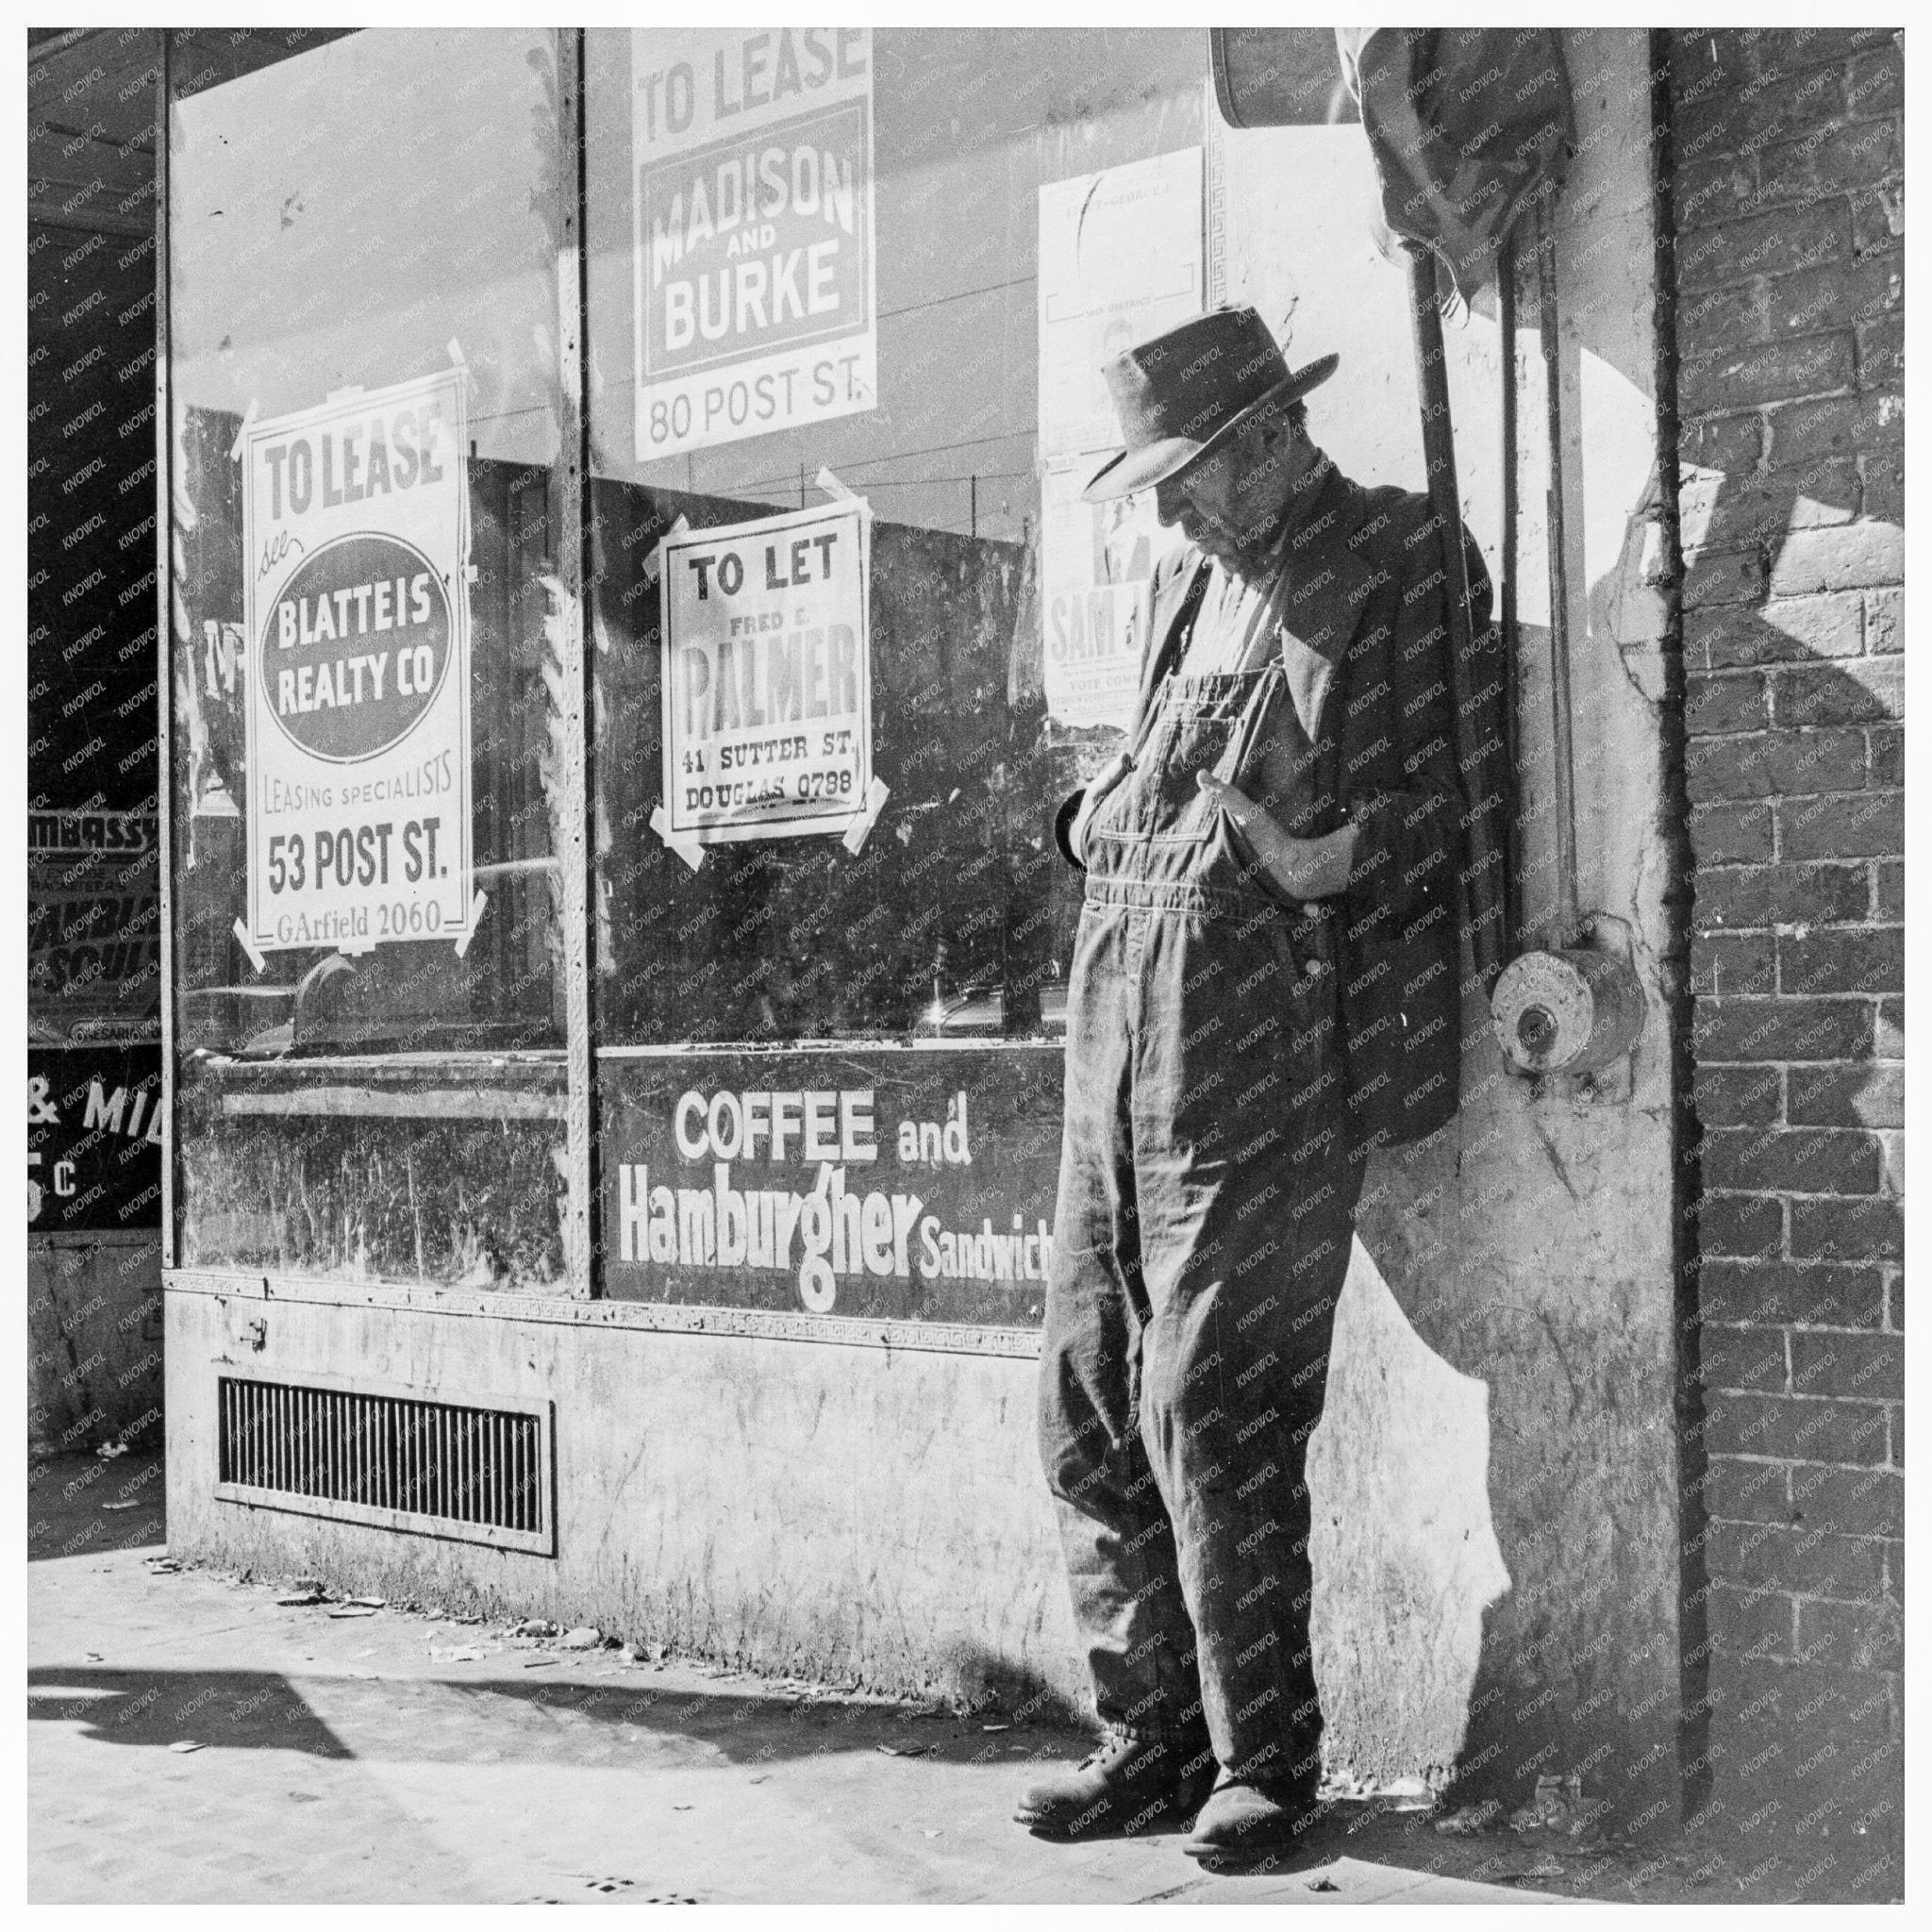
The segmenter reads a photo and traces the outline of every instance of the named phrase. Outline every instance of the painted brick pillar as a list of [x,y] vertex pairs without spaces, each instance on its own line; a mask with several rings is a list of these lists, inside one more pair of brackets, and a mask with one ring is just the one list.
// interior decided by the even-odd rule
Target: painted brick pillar
[[1822,1890],[1888,1896],[1872,1869],[1898,1837],[1902,1573],[1903,629],[1903,37],[1890,30],[1703,31],[1672,36],[1689,780],[1694,860],[1695,1107],[1703,1127],[1700,1237],[1713,1799],[1783,1841],[1815,1839]]

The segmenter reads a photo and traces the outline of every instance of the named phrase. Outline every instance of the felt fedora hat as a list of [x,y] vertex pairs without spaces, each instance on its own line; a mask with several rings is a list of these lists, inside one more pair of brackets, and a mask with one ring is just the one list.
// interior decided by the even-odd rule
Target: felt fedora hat
[[1083,490],[1085,501],[1107,501],[1152,488],[1200,459],[1269,406],[1281,406],[1304,395],[1334,373],[1340,357],[1330,354],[1291,371],[1257,309],[1223,307],[1207,312],[1117,356],[1102,368],[1124,443],[1095,474]]

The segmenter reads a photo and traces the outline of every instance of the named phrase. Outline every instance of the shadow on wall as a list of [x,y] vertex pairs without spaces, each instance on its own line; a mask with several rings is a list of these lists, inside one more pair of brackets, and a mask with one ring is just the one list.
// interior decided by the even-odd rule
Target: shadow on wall
[[[1672,1322],[1670,1054],[1657,993],[1669,970],[1657,901],[1670,866],[1657,803],[1664,600],[1656,581],[1653,226],[1646,36],[1619,29],[1563,34],[1578,120],[1578,148],[1557,216],[1567,582],[1577,727],[1583,903],[1626,922],[1652,1009],[1633,1076],[1618,1074],[1618,1097],[1539,1095],[1501,1073],[1486,999],[1469,998],[1462,1123],[1432,1144],[1374,1162],[1338,1317],[1325,1417],[1309,1447],[1315,1579],[1313,1638],[1333,1769],[1370,1778],[1481,1769],[1520,1798],[1540,1773],[1582,1769],[1596,1791],[1672,1732],[1678,1680]],[[1304,127],[1230,136],[1230,183],[1267,168],[1274,187],[1230,193],[1231,286],[1272,319],[1289,311],[1297,346],[1342,347],[1359,402],[1332,438],[1344,469],[1413,488],[1423,475],[1402,276],[1372,257],[1360,226],[1362,157]],[[1519,237],[1517,347],[1521,758],[1526,915],[1538,924],[1554,911],[1545,544],[1545,411],[1535,273],[1527,235]],[[1497,575],[1503,468],[1498,425],[1504,374],[1494,283],[1444,324],[1463,507]],[[1326,183],[1328,220],[1301,207],[1318,165]]]
[[[1469,1793],[1521,1798],[1539,1774],[1581,1771],[1598,1793],[1658,1735],[1668,1740],[1676,1674],[1669,1224],[1653,1193],[1669,1186],[1669,1059],[1658,996],[1665,973],[1655,897],[1664,854],[1656,790],[1665,607],[1658,584],[1649,344],[1629,311],[1583,301],[1583,273],[1557,347],[1567,422],[1563,460],[1582,900],[1626,924],[1652,1008],[1634,1070],[1606,1074],[1594,1098],[1571,1097],[1505,1074],[1481,992],[1465,998],[1464,1110],[1448,1134],[1375,1160],[1338,1318],[1326,1416],[1312,1444],[1317,1669],[1337,1767],[1370,1778],[1419,1774]],[[1519,625],[1524,944],[1536,945],[1556,906],[1546,624]],[[1518,335],[1523,543],[1518,583],[1525,614],[1548,597],[1541,557],[1541,377],[1536,335]],[[1584,233],[1649,258],[1647,184],[1640,175],[1580,204],[1565,226],[1565,263]],[[1458,441],[1480,443],[1491,421],[1465,406]],[[1475,313],[1492,316],[1494,289],[1480,293]]]
[[[1415,1150],[1361,1228],[1338,1317],[1327,1415],[1311,1446],[1318,1663],[1331,1740],[1345,1739],[1363,1774],[1453,1772],[1458,1795],[1520,1798],[1535,1772],[1584,1771],[1587,1790],[1625,1815],[1667,1789],[1678,1707],[1675,1628],[1649,1669],[1659,1691],[1631,1707],[1601,1650],[1620,1613],[1549,1606],[1565,1557],[1541,1546],[1591,1464],[1565,1438],[1619,1407],[1615,1362],[1575,1352],[1591,1332],[1532,1291],[1478,1316],[1450,1304],[1457,1225],[1482,1239],[1482,1199],[1455,1201],[1466,1149]],[[1758,1165],[1781,1158],[1765,1131],[1784,1124],[1895,1126],[1904,1024],[1876,997],[1898,989],[1895,931],[1847,965],[1861,938],[1815,928],[1902,920],[1901,886],[1868,879],[1868,858],[1901,850],[1900,611],[1903,550],[1896,447],[1857,455],[1845,408],[1841,433],[1787,455],[1749,445],[1683,466],[1688,669],[1694,681],[1687,765],[1698,868],[1695,1054],[1705,1078],[1724,1083],[1705,1141],[1704,1191],[1840,1186]],[[1656,597],[1650,494],[1631,513],[1618,564],[1589,586],[1590,633],[1573,648],[1622,654],[1622,672],[1653,708],[1662,694],[1641,600]],[[1816,1228],[1781,1237],[1774,1207],[1754,1256],[1826,1262],[1898,1255],[1898,1182],[1873,1153],[1868,1193],[1821,1203]],[[1599,1248],[1614,1243],[1614,1163],[1579,1163],[1546,1099],[1510,1082],[1497,1098],[1505,1114],[1530,1113],[1571,1199],[1551,1198],[1553,1222],[1581,1209]],[[1641,1504],[1606,1466],[1599,1512],[1613,1553],[1620,1513]],[[1709,1320],[1750,1320],[1776,1298],[1745,1288],[1706,1304]],[[1827,1285],[1815,1309],[1773,1317],[1838,1324],[1876,1319],[1835,1305]],[[1671,1422],[1668,1362],[1646,1388],[1659,1426]],[[1634,1280],[1624,1290],[1633,1317],[1665,1287]],[[1590,840],[1588,777],[1579,770],[1579,838]],[[1604,1309],[1604,1340],[1623,1334],[1614,1303]],[[1701,1444],[1684,1453],[1686,1479],[1698,1480]],[[1574,1264],[1616,1273],[1611,1251]],[[1379,1628],[1364,1634],[1358,1610],[1372,1600]],[[1654,997],[1647,1027],[1654,1037],[1666,1021]],[[1642,1209],[1662,1225],[1668,1194]],[[1796,1720],[1768,1706],[1773,1728]]]
[[[1753,1436],[1770,1404],[1738,1387],[1783,1392],[1787,1325],[1874,1329],[1880,1319],[1873,1263],[1902,1258],[1903,1176],[1898,1162],[1904,1079],[1903,427],[1902,361],[1869,369],[1859,328],[1857,396],[1840,393],[1687,426],[1681,498],[1687,569],[1688,774],[1697,867],[1694,1054],[1702,1130],[1702,1315],[1705,1324],[1763,1324],[1702,1339],[1703,1411],[1721,1451],[1876,1464],[1887,1454],[1847,1402],[1839,1447]],[[1798,1651],[1790,1651],[1791,1594],[1755,1548],[1774,1530],[1864,1529],[1807,1500],[1805,1474],[1770,1462],[1743,1496],[1755,1465],[1731,1462],[1708,1491],[1707,1572],[1730,1607],[1712,1616],[1713,1817],[1763,1818],[1835,1864],[1901,1857],[1901,1745],[1867,1714],[1879,1673],[1900,1668],[1903,1580],[1893,1568],[1877,1584],[1879,1544],[1824,1535],[1839,1554],[1805,1570],[1807,1593],[1854,1600],[1799,1611]],[[1683,367],[1686,413],[1722,406],[1720,386],[1740,354],[1728,345]],[[1821,1380],[1800,1392],[1840,1392],[1822,1377],[1838,1337],[1818,1336]],[[1881,306],[1903,306],[1897,266]],[[1775,1365],[1766,1379],[1746,1365],[1768,1350]],[[1884,1407],[1865,1407],[1884,1445]],[[1865,1474],[1815,1468],[1824,1483]]]
[[[1309,1449],[1317,1668],[1328,1737],[1350,1759],[1345,1768],[1366,1777],[1444,1774],[1461,1741],[1482,1641],[1484,1610],[1510,1587],[1488,1499],[1490,1386],[1477,1376],[1461,1374],[1425,1343],[1399,1307],[1370,1253],[1357,1237],[1337,1310],[1327,1403]],[[1353,1627],[1352,1605],[1365,1599],[1376,1606],[1374,1635]],[[1389,1388],[1401,1389],[1405,1400],[1388,1401]]]

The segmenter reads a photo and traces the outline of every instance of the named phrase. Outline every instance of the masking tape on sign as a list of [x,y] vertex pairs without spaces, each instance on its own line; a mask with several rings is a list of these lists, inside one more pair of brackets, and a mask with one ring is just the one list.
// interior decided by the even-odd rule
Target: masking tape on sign
[[828,466],[822,466],[814,480],[816,487],[837,502],[848,505],[855,508],[869,525],[873,512],[869,500],[841,482],[830,470]]
[[688,834],[674,833],[668,815],[661,803],[653,808],[649,822],[650,827],[672,851],[695,874],[704,861],[704,848],[697,839]]
[[469,928],[455,944],[456,958],[462,958],[475,936],[488,903],[488,893],[481,889],[476,889],[471,904]]
[[863,808],[849,824],[841,841],[847,851],[855,855],[861,849],[884,804],[890,795],[890,789],[875,775],[871,779]]
[[244,410],[229,452],[230,460],[240,460],[249,425],[258,414],[259,399],[251,397]]
[[646,581],[657,582],[662,572],[664,546],[689,531],[691,527],[687,516],[681,511],[658,544],[653,547],[641,565],[641,572]]
[[241,917],[237,915],[232,929],[235,937],[250,959],[257,974],[261,973],[265,968],[265,957],[258,948]]

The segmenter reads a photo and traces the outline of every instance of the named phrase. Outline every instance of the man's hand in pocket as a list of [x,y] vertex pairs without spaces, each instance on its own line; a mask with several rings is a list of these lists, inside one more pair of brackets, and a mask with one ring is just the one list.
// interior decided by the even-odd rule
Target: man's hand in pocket
[[1286,896],[1302,901],[1321,900],[1338,895],[1347,886],[1359,830],[1353,823],[1316,838],[1300,838],[1283,831],[1268,811],[1241,791],[1205,769],[1196,774],[1199,788],[1212,797],[1229,818],[1237,842]]

